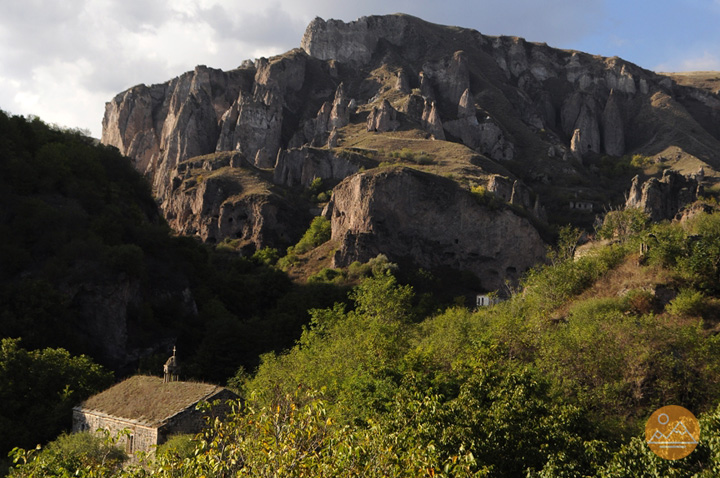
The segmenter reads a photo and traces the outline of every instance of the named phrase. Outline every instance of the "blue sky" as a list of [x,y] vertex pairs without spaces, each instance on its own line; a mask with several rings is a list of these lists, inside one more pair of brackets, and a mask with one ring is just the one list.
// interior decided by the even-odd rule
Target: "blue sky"
[[370,0],[347,2],[336,0],[272,0],[264,2],[241,0],[3,0],[0,21],[0,108],[13,114],[38,115],[47,122],[86,129],[99,138],[105,102],[124,89],[140,83],[152,84],[166,81],[200,64],[229,70],[245,60],[280,53],[299,45],[306,24],[316,16],[352,21],[361,16],[401,12],[412,14],[431,22],[472,28],[489,35],[513,35],[567,49],[574,49],[605,56],[619,56],[654,71],[720,70],[720,0],[543,0]]

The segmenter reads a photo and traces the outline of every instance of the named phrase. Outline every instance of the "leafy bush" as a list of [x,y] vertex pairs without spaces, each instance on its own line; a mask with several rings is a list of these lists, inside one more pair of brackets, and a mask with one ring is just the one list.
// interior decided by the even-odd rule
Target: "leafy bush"
[[689,289],[683,289],[670,303],[666,308],[666,311],[673,315],[682,316],[693,316],[700,317],[707,308],[707,303],[704,294],[700,291]]
[[645,156],[640,154],[634,154],[630,161],[630,165],[634,168],[643,169],[652,165],[654,161],[652,157]]
[[43,448],[28,450],[15,448],[11,454],[16,467],[10,470],[9,478],[31,478],[85,476],[115,476],[120,472],[123,462],[127,460],[127,455],[115,445],[119,437],[111,437],[107,434],[101,436],[88,432],[70,434],[63,434]]
[[315,177],[312,181],[308,188],[306,193],[310,200],[317,203],[320,202],[326,202],[329,198],[331,194],[331,190],[323,190],[323,182],[322,178]]
[[[481,205],[494,209],[500,207],[500,203],[492,192],[488,191],[486,187],[482,185],[478,185],[471,187],[471,192],[476,201]],[[455,179],[452,176],[451,179]]]
[[649,216],[639,209],[631,208],[622,210],[610,211],[605,215],[602,225],[598,231],[598,235],[604,239],[610,239],[617,238],[623,240],[627,239],[631,235],[636,234],[644,230],[649,221]]
[[413,162],[420,165],[429,165],[435,163],[434,158],[430,154],[423,151],[418,153],[414,151],[404,147],[401,151],[393,151],[388,155],[393,158],[398,159],[409,162]]
[[174,460],[181,461],[192,457],[198,444],[195,438],[195,435],[189,434],[172,435],[166,442],[158,446],[155,453],[159,459],[165,461]]
[[293,253],[298,254],[303,254],[320,245],[328,241],[331,236],[331,224],[329,220],[322,216],[317,216],[312,221],[308,229],[298,243],[293,247]]
[[307,279],[309,283],[323,282],[328,283],[338,283],[343,279],[344,275],[341,269],[336,269],[328,268],[324,268]]
[[20,339],[1,339],[0,348],[0,429],[13,432],[0,435],[0,451],[4,454],[13,446],[30,446],[50,439],[71,425],[72,408],[92,394],[100,391],[112,383],[112,374],[85,356],[73,356],[63,349],[46,349],[29,351],[20,347]]
[[279,258],[279,251],[275,248],[269,247],[265,247],[253,253],[252,259],[262,264],[269,266],[275,265]]

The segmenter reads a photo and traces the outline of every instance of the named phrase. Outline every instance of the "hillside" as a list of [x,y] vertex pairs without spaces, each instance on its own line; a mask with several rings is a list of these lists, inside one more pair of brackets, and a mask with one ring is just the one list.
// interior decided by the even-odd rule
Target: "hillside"
[[282,350],[292,345],[309,319],[308,309],[328,306],[344,297],[344,290],[329,284],[293,285],[286,274],[270,267],[260,258],[240,258],[235,253],[212,249],[191,238],[175,236],[159,213],[147,182],[115,148],[102,146],[80,133],[49,127],[40,120],[11,116],[0,111],[0,284],[0,394],[4,407],[0,414],[0,455],[4,457],[13,446],[32,446],[50,439],[69,426],[72,406],[111,383],[113,370],[118,378],[137,371],[158,374],[173,345],[177,345],[183,366],[182,376],[224,382],[242,367],[253,370],[262,353]]
[[[6,410],[0,413],[0,454],[14,446],[12,430],[31,420],[18,440],[12,477],[57,476],[296,476],[669,477],[713,478],[720,467],[720,98],[716,73],[658,74],[621,60],[556,49],[514,37],[495,37],[398,14],[345,21],[314,19],[297,49],[224,71],[202,66],[162,84],[132,87],[107,102],[101,144],[76,131],[58,130],[39,121],[0,113],[0,389]],[[140,467],[121,467],[123,437],[64,436],[33,450],[66,427],[65,411],[76,400],[120,377],[138,372],[156,375],[175,344],[184,377],[226,384],[241,394],[226,420],[211,420],[201,435],[175,437]],[[659,459],[645,446],[644,425],[654,411],[666,404],[684,405],[700,418],[702,434],[694,454],[678,462]],[[474,306],[481,296],[493,305]]]
[[[705,189],[713,192],[720,163],[719,97],[708,82],[653,73],[623,60],[561,50],[513,37],[490,37],[469,29],[437,25],[404,14],[364,17],[352,23],[317,18],[309,24],[299,48],[272,58],[261,58],[226,72],[203,66],[160,85],[139,85],[117,95],[106,105],[102,140],[132,158],[137,169],[150,178],[162,211],[176,231],[197,235],[210,244],[235,239],[247,254],[267,246],[282,250],[298,241],[304,228],[292,218],[306,225],[321,209],[296,198],[317,179],[328,193],[346,177],[371,175],[370,169],[398,163],[449,179],[465,190],[486,191],[497,200],[495,205],[528,220],[547,242],[556,226],[571,223],[591,231],[598,213],[620,206],[634,176],[659,176],[667,169],[693,176],[702,169]],[[196,185],[185,165],[201,156],[233,152],[234,186]],[[483,280],[482,289],[491,290],[513,275],[490,265],[482,269],[473,264],[476,256],[454,252],[439,262],[419,250],[412,253],[418,265],[470,270],[480,277],[497,273],[497,280]],[[384,253],[393,261],[405,261],[404,254],[375,235],[365,248],[363,241],[343,250],[341,262],[327,261],[327,268]],[[339,214],[362,215],[369,225],[393,206],[383,200],[372,211],[344,210]],[[236,193],[249,180],[274,193],[238,199]],[[525,222],[519,229],[506,231],[510,238],[524,235]],[[396,210],[396,214],[413,216],[411,210]],[[397,234],[414,235],[410,228]],[[473,241],[466,234],[457,241]]]
[[[666,476],[711,478],[718,463],[720,385],[718,327],[720,320],[720,214],[701,212],[683,221],[658,225],[640,221],[624,233],[617,225],[640,217],[633,210],[613,213],[601,231],[613,241],[591,244],[573,258],[574,241],[561,242],[551,255],[553,264],[533,269],[505,302],[475,310],[455,306],[428,316],[414,305],[414,288],[399,284],[394,276],[379,269],[348,294],[353,303],[312,310],[312,321],[295,346],[280,354],[265,355],[255,375],[240,370],[232,383],[240,387],[245,400],[228,420],[215,422],[200,437],[185,437],[185,448],[171,448],[144,468],[108,469],[108,464],[85,457],[86,470],[101,470],[107,476],[162,476],[195,476],[207,473],[240,474],[262,469],[271,474],[311,477],[327,472],[335,476],[438,476],[539,477],[580,476],[601,478]],[[700,417],[702,431],[698,448],[686,459],[673,461],[657,458],[645,445],[644,422],[655,409],[667,403],[683,405]],[[51,446],[13,476],[30,476],[37,469],[76,471],[75,466]]]

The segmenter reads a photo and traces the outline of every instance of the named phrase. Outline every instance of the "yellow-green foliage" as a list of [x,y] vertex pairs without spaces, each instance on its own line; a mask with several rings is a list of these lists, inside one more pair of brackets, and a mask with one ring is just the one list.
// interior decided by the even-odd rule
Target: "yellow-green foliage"
[[418,152],[414,151],[404,147],[401,151],[394,151],[389,154],[390,157],[402,160],[404,161],[416,163],[420,165],[425,165],[434,164],[433,156],[424,151]]
[[629,164],[634,168],[643,169],[652,165],[653,163],[653,158],[639,154],[633,154]]
[[478,185],[471,187],[471,192],[481,198],[484,198],[488,192],[486,187],[482,185]]
[[345,273],[341,269],[323,268],[317,273],[309,277],[307,281],[309,283],[335,283],[340,284],[345,278]]
[[[486,187],[482,185],[476,185],[472,186],[470,190],[473,196],[479,204],[489,207],[493,209],[500,207],[500,201],[496,199],[495,195],[492,192],[488,191]],[[454,180],[454,177],[450,178]]]
[[683,289],[670,303],[666,308],[667,312],[674,315],[681,316],[701,316],[707,307],[707,301],[704,295],[701,291],[690,289]]
[[603,219],[603,224],[597,232],[601,238],[609,239],[616,238],[621,240],[625,240],[633,234],[636,234],[645,229],[649,221],[649,216],[640,209],[631,208],[629,209],[617,210],[608,212]]
[[[720,464],[720,411],[720,337],[708,333],[691,312],[701,299],[692,283],[664,310],[647,290],[639,287],[601,297],[586,294],[629,262],[636,250],[634,239],[598,250],[594,255],[533,269],[509,301],[475,312],[456,307],[419,322],[412,290],[385,272],[364,280],[350,295],[351,303],[311,311],[312,319],[296,346],[284,353],[266,355],[256,374],[241,383],[247,406],[238,405],[227,422],[213,422],[200,438],[194,454],[182,461],[162,458],[148,468],[156,476],[362,476],[410,476],[575,477],[647,476],[645,469],[657,470],[656,476],[684,476],[709,477]],[[644,421],[657,406],[680,402],[701,417],[704,426],[698,451],[685,460],[693,473],[678,474],[649,456],[630,435],[642,437]],[[662,248],[650,260],[656,268],[676,247],[689,257],[699,253],[695,244],[710,238],[715,219],[706,218],[682,227],[663,225],[652,230],[659,243],[679,243]],[[684,282],[684,254],[666,265]],[[685,245],[689,231],[701,235]],[[623,475],[624,466],[634,474]]]
[[128,456],[116,446],[119,439],[124,439],[124,433],[112,438],[107,432],[102,437],[89,432],[70,434],[63,434],[43,448],[39,446],[34,450],[15,449],[11,454],[16,467],[10,471],[9,477],[18,478],[68,477],[73,476],[85,477],[118,476],[122,474],[122,465]]
[[196,448],[199,443],[196,439],[194,434],[181,434],[172,436],[163,444],[158,446],[156,450],[156,455],[159,459],[164,461],[175,460],[180,461],[193,456]]
[[279,268],[285,269],[300,262],[297,255],[305,253],[329,240],[331,236],[331,224],[329,220],[321,216],[317,216],[312,221],[308,229],[297,244],[287,249],[287,255],[281,258],[277,262]]

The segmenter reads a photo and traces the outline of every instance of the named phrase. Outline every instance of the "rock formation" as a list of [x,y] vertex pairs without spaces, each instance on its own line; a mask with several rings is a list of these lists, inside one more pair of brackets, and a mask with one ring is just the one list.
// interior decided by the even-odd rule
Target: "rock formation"
[[281,151],[278,156],[273,179],[275,184],[291,187],[300,186],[309,187],[314,179],[318,178],[332,182],[341,180],[355,173],[362,167],[368,165],[367,161],[359,155],[347,154],[340,156],[329,150],[304,146],[300,148]]
[[617,156],[622,156],[625,152],[625,137],[623,119],[623,115],[621,111],[618,96],[612,89],[603,111],[601,121],[603,141],[603,148],[608,155]]
[[355,261],[366,261],[380,253],[387,255],[392,261],[410,257],[417,265],[424,267],[448,266],[472,271],[481,278],[484,289],[493,290],[502,286],[504,278],[515,278],[545,256],[545,244],[530,222],[507,209],[491,210],[478,204],[474,197],[451,180],[405,168],[370,170],[350,177],[336,187],[325,213],[330,218],[332,226],[332,240],[337,241],[339,247],[334,257],[334,266],[346,266]]
[[250,166],[241,167],[243,160],[239,152],[232,155],[213,155],[205,159],[191,160],[179,164],[173,172],[172,191],[161,205],[170,226],[179,233],[197,236],[205,242],[215,244],[226,238],[239,239],[241,247],[247,247],[251,252],[266,246],[291,245],[306,225],[309,214],[274,191],[271,184],[265,183]]
[[328,121],[327,130],[329,132],[336,128],[341,128],[349,124],[350,120],[350,113],[349,108],[350,100],[346,97],[344,88],[342,82],[337,89]]
[[[154,192],[168,221],[180,233],[195,234],[210,242],[232,236],[256,247],[296,242],[298,234],[284,227],[283,209],[287,206],[277,188],[306,187],[316,176],[333,183],[365,168],[369,170],[386,160],[389,153],[432,137],[438,174],[457,177],[458,182],[485,184],[493,174],[513,179],[505,200],[544,215],[541,205],[531,203],[541,192],[553,218],[563,195],[581,186],[604,196],[591,168],[601,156],[666,150],[674,146],[714,169],[720,169],[720,129],[717,125],[718,93],[685,86],[617,58],[602,58],[578,52],[566,51],[512,37],[489,37],[472,30],[435,25],[407,15],[369,16],[350,23],[315,18],[306,29],[300,48],[272,58],[245,62],[237,69],[225,72],[201,66],[161,85],[139,85],[117,95],[106,105],[102,141],[131,157],[135,167],[151,179]],[[243,159],[204,174],[192,159],[231,151]],[[459,164],[456,156],[447,156],[441,140],[461,143],[477,153],[472,164]],[[472,263],[474,255],[457,250],[448,263],[460,257]],[[362,160],[352,151],[365,148]],[[257,179],[272,176],[275,185]],[[573,152],[582,162],[568,161]],[[261,194],[249,193],[260,183]],[[380,145],[366,147],[372,137]],[[504,277],[501,265],[492,268]]]
[[399,126],[399,122],[397,118],[397,112],[387,100],[383,100],[380,108],[374,106],[367,120],[367,131],[383,133],[381,132],[395,131]]
[[641,183],[639,176],[634,177],[626,202],[625,208],[639,208],[649,215],[653,221],[660,221],[668,219],[673,219],[684,206],[695,201],[702,192],[702,187],[696,178],[685,176],[671,170],[665,170],[661,179],[651,178]]
[[540,205],[531,203],[529,190],[521,181],[498,175],[492,175],[488,181],[487,190],[492,193],[497,198],[507,203],[523,207],[524,208],[530,210],[536,207],[540,212]]
[[428,101],[426,100],[421,120],[423,128],[435,139],[440,140],[445,140],[445,136],[442,122],[438,113],[436,105],[434,101]]

